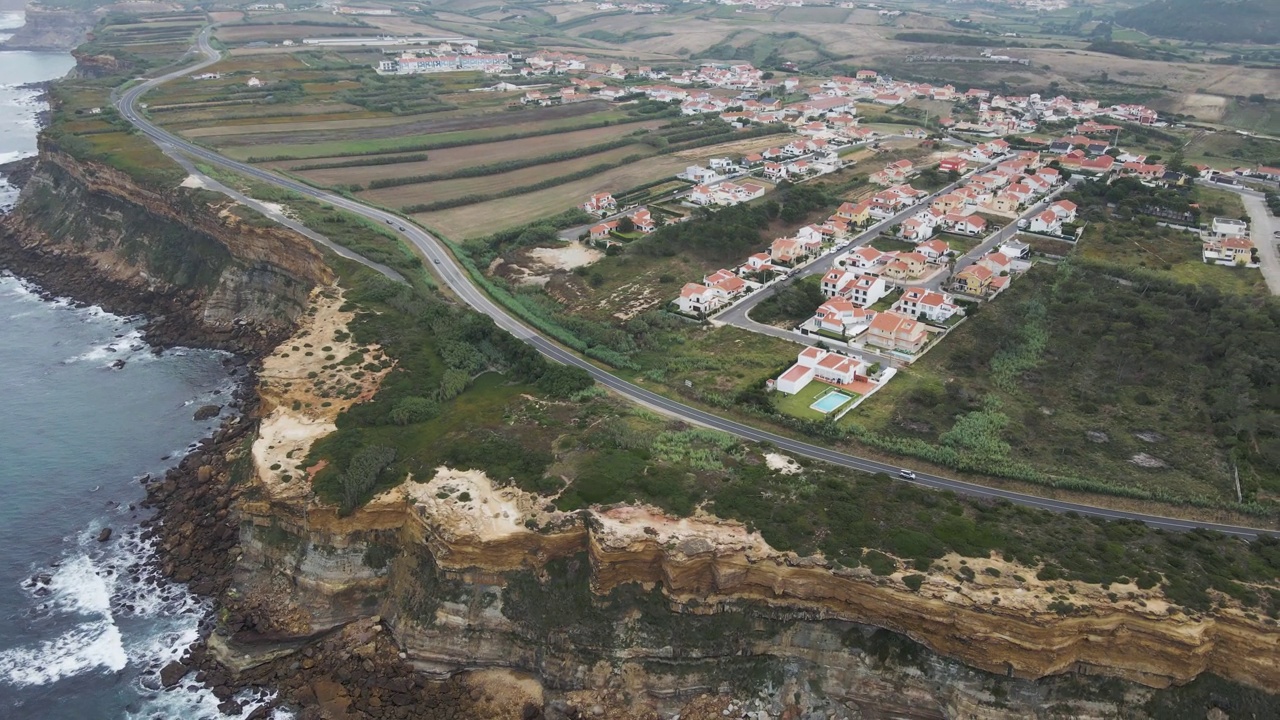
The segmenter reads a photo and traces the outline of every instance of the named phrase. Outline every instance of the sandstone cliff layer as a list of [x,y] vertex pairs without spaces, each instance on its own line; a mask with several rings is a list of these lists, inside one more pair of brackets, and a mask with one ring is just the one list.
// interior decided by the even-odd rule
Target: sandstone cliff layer
[[108,166],[75,158],[45,144],[12,213],[0,224],[0,266],[39,282],[47,291],[99,303],[111,311],[148,314],[149,341],[156,345],[193,344],[235,350],[266,351],[288,332],[306,305],[310,288],[332,279],[331,271],[311,241],[285,228],[249,225],[227,211],[227,200],[184,187],[160,188],[145,186],[125,173]]
[[[884,578],[774,551],[755,534],[716,519],[673,519],[637,507],[549,517],[537,501],[513,489],[494,489],[481,474],[443,470],[427,483],[411,483],[379,498],[360,513],[344,519],[311,498],[273,498],[268,491],[242,501],[238,593],[224,631],[245,667],[252,665],[257,640],[308,636],[378,612],[416,667],[442,677],[476,667],[502,667],[531,672],[553,689],[626,686],[636,697],[675,698],[728,686],[758,659],[805,668],[785,678],[750,676],[755,683],[817,681],[825,687],[860,688],[875,697],[909,676],[914,708],[929,707],[940,718],[981,707],[980,717],[1019,717],[1048,704],[1046,685],[1024,682],[1061,674],[1113,676],[1154,688],[1184,683],[1207,671],[1269,692],[1280,685],[1280,630],[1242,612],[1225,609],[1212,616],[1170,615],[1158,594],[1112,585],[1124,600],[1110,601],[1102,588],[1074,585],[1072,599],[1082,609],[1065,616],[1047,607],[1054,594],[1014,576],[1035,571],[989,562],[1005,572],[966,583],[947,573],[932,573],[917,591],[906,586],[900,573]],[[982,673],[952,663],[926,674],[886,670],[867,646],[871,628],[887,628]],[[1013,682],[1028,702],[1001,710],[990,694],[996,681]]]

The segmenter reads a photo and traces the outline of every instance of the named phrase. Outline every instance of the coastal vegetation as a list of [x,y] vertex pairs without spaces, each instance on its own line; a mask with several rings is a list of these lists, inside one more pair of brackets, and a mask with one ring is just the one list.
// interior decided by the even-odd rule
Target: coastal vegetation
[[[927,569],[949,552],[976,559],[995,555],[1037,570],[1040,581],[1162,588],[1171,601],[1189,612],[1204,612],[1233,600],[1280,618],[1280,589],[1271,586],[1280,574],[1280,543],[1267,538],[1247,544],[1213,532],[1165,533],[1135,522],[1113,522],[968,499],[801,459],[793,475],[776,472],[763,459],[768,450],[716,432],[686,428],[596,392],[584,372],[553,365],[478,314],[360,268],[345,267],[344,283],[354,286],[346,297],[358,316],[350,331],[358,344],[379,344],[396,365],[374,398],[348,409],[338,420],[338,431],[316,443],[307,464],[328,461],[313,484],[320,496],[350,511],[376,492],[411,478],[429,478],[437,465],[484,470],[492,479],[544,495],[561,510],[622,502],[648,502],[676,515],[689,516],[700,504],[721,517],[737,519],[760,532],[775,549],[818,553],[841,566],[869,566],[877,574]],[[970,428],[949,433],[968,448],[983,449],[974,439],[992,431],[970,420]]]
[[[50,98],[53,110],[42,136],[50,146],[77,158],[99,162],[126,172],[138,182],[157,187],[170,187],[180,182],[186,174],[146,137],[133,131],[130,125],[111,106],[111,93],[114,88],[149,70],[169,64],[187,52],[194,34],[204,22],[203,16],[196,14],[179,16],[163,13],[134,15],[107,14],[96,30],[93,39],[79,48],[85,56],[98,58],[103,63],[91,71],[65,78],[51,87]],[[162,18],[164,23],[148,23]]]
[[1256,43],[1267,44],[1280,43],[1280,8],[1265,0],[1156,0],[1137,7],[1116,12],[1114,20],[1121,25],[1153,35],[1202,42]]

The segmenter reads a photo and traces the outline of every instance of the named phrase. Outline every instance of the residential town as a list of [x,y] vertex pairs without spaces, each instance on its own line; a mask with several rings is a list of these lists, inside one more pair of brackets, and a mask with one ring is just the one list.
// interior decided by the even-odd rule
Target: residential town
[[[1183,184],[1187,176],[1115,145],[1123,124],[1160,125],[1157,112],[1133,103],[1104,105],[1093,99],[1000,95],[984,89],[899,81],[870,69],[809,84],[796,76],[775,77],[746,62],[706,62],[684,69],[632,66],[562,51],[540,51],[518,58],[482,52],[473,44],[444,44],[381,62],[379,72],[437,72],[460,67],[548,80],[549,84],[523,90],[518,104],[547,106],[593,99],[627,103],[638,98],[675,105],[694,123],[713,117],[740,129],[777,126],[786,132],[762,150],[688,166],[672,179],[685,184],[663,206],[620,204],[608,189],[594,194],[579,206],[601,220],[584,231],[582,239],[607,249],[652,232],[665,223],[687,220],[690,209],[727,207],[764,198],[781,183],[801,183],[847,168],[846,153],[894,138],[925,141],[930,131],[917,127],[867,127],[858,104],[893,108],[918,98],[951,103],[953,114],[936,117],[936,126],[951,139],[929,158],[891,160],[868,175],[873,191],[841,204],[829,218],[774,240],[737,264],[688,281],[671,303],[672,311],[690,318],[761,330],[746,312],[778,285],[819,273],[824,302],[789,334],[807,349],[770,386],[779,393],[796,394],[815,382],[837,389],[851,401],[820,412],[845,412],[893,375],[892,370],[917,359],[966,317],[965,306],[992,300],[1030,266],[1030,249],[1022,235],[1075,241],[1080,231],[1075,203],[1055,197],[1070,186],[1066,179],[1133,177],[1145,183]],[[1257,267],[1256,253],[1242,228],[1223,225],[1204,238],[1202,256],[1205,263]],[[1070,130],[1050,142],[1011,140],[1068,121]],[[951,181],[939,191],[912,185],[926,171]],[[876,249],[877,238],[893,238],[912,249]]]

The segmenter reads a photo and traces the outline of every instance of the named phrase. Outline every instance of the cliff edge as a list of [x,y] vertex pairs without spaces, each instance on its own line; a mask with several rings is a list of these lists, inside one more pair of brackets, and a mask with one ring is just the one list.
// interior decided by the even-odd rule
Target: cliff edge
[[39,283],[46,291],[99,303],[114,312],[147,314],[149,340],[156,345],[189,344],[239,351],[265,352],[290,332],[297,317],[305,310],[311,287],[331,281],[332,272],[311,240],[273,224],[252,224],[231,210],[235,205],[219,194],[181,185],[165,188],[142,184],[130,175],[112,167],[71,156],[43,140],[40,153],[13,211],[0,222],[0,265]]

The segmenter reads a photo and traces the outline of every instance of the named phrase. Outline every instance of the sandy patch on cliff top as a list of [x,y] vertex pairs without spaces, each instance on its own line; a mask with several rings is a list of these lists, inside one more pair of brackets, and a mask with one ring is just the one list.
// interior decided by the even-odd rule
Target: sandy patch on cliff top
[[[295,333],[264,360],[258,381],[258,391],[263,401],[264,416],[252,449],[257,476],[276,496],[300,496],[310,493],[310,484],[302,481],[308,472],[302,465],[313,442],[335,430],[334,421],[340,412],[357,403],[372,397],[392,364],[376,371],[363,368],[366,363],[380,363],[387,359],[376,346],[358,346],[347,335],[347,327],[355,315],[339,310],[343,303],[342,292],[337,286],[313,290],[308,311]],[[345,365],[341,361],[358,352],[364,356],[360,361]]]
[[527,254],[543,265],[564,270],[571,270],[577,267],[588,265],[604,257],[604,252],[588,247],[579,241],[575,241],[561,247],[549,248],[543,247],[530,249]]
[[616,548],[642,541],[659,543],[685,555],[694,555],[713,550],[719,551],[732,550],[757,555],[777,555],[781,554],[769,546],[759,534],[750,532],[741,524],[708,516],[689,518],[674,518],[655,508],[642,506],[621,506],[593,513],[600,526],[596,535],[598,544],[603,548]]
[[802,469],[798,462],[794,459],[788,456],[777,453],[767,453],[765,456],[766,465],[769,469],[784,475],[792,475],[800,473]]
[[526,519],[541,521],[559,513],[546,514],[541,510],[546,504],[546,500],[514,487],[496,487],[483,471],[476,470],[460,471],[441,466],[428,482],[408,482],[397,488],[409,499],[424,510],[434,526],[458,536],[471,536],[483,541],[493,541],[507,538],[519,533],[531,532],[525,525]]

